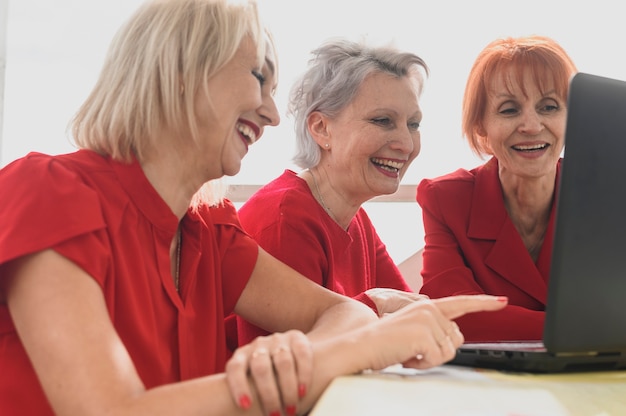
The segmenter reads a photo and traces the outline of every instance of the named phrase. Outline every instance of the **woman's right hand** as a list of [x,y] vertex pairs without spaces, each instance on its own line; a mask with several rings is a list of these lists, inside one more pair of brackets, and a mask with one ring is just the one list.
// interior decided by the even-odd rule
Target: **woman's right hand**
[[430,300],[420,300],[382,318],[379,322],[372,324],[376,327],[373,333],[376,338],[384,340],[384,344],[377,350],[373,350],[373,358],[374,362],[371,369],[378,370],[401,362],[406,367],[421,369],[431,368],[442,364],[454,358],[457,349],[465,340],[454,319],[468,313],[483,311],[496,311],[506,306],[508,302],[507,297],[484,295],[463,295]]
[[[266,413],[272,415],[277,414],[296,415],[298,403],[306,394],[307,388],[311,383],[313,371],[313,354],[310,341],[302,332],[293,330],[282,333],[277,333],[266,336],[259,337],[250,343],[236,350],[226,366],[226,374],[231,394],[239,407],[246,409],[251,406],[253,397],[257,397]],[[255,394],[253,394],[250,378],[255,386]]]

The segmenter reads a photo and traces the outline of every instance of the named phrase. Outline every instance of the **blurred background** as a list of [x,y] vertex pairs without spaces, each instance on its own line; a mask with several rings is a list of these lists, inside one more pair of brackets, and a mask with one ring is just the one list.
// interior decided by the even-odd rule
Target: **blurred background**
[[[422,150],[403,179],[403,184],[415,186],[423,177],[434,177],[462,167],[471,168],[483,162],[471,153],[460,135],[460,114],[462,95],[467,75],[475,57],[486,44],[498,37],[538,34],[553,37],[568,51],[581,71],[626,80],[626,56],[623,43],[626,39],[626,25],[615,1],[573,2],[569,0],[529,0],[514,3],[488,0],[425,1],[387,0],[382,1],[338,0],[259,0],[259,6],[264,19],[274,35],[279,55],[279,83],[276,100],[283,119],[280,126],[267,129],[261,141],[254,145],[244,160],[241,172],[227,181],[232,184],[263,184],[277,176],[286,168],[296,169],[290,160],[293,153],[293,125],[285,113],[288,91],[296,77],[304,70],[312,50],[331,37],[344,37],[354,40],[364,39],[378,45],[388,44],[414,52],[424,58],[431,70],[421,102],[424,118],[422,124]],[[4,70],[3,103],[0,107],[0,167],[32,150],[54,154],[73,151],[66,134],[67,124],[94,84],[110,41],[116,30],[143,0],[0,0],[0,71]],[[365,206],[394,259],[399,263],[423,245],[423,232],[420,208],[412,202],[369,202]]]

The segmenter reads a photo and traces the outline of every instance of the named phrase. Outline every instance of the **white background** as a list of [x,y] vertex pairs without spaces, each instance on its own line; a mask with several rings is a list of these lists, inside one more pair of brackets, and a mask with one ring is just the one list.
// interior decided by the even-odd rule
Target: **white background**
[[[562,44],[582,71],[626,80],[626,23],[616,1],[529,0],[514,2],[483,0],[432,1],[402,0],[367,1],[359,0],[259,0],[260,9],[276,40],[279,55],[280,83],[276,98],[283,120],[279,127],[267,129],[261,141],[254,145],[243,163],[242,171],[230,183],[262,184],[276,177],[286,168],[292,168],[293,138],[291,120],[285,116],[287,93],[295,77],[303,71],[310,56],[309,52],[330,37],[346,37],[353,40],[364,38],[374,44],[391,44],[416,53],[425,59],[431,70],[421,102],[424,118],[422,124],[422,151],[405,176],[403,184],[417,184],[422,178],[436,176],[461,167],[470,168],[482,162],[470,153],[460,134],[460,107],[466,78],[475,57],[486,44],[497,37],[536,34],[550,36]],[[67,123],[94,83],[110,40],[117,28],[142,1],[134,0],[9,0],[8,13],[4,118],[0,167],[32,150],[55,154],[73,150],[66,136]],[[419,209],[416,203],[368,203],[366,207],[395,260],[401,261],[424,243]]]

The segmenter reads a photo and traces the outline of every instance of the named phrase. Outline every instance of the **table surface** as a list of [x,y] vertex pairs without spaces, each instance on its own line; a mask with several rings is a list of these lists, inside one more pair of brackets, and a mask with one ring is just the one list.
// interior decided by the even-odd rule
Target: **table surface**
[[626,371],[556,374],[543,374],[511,373],[447,365],[427,370],[415,370],[394,366],[379,372],[370,372],[357,375],[339,377],[332,382],[311,412],[309,416],[352,415],[400,416],[405,415],[471,416],[626,416]]

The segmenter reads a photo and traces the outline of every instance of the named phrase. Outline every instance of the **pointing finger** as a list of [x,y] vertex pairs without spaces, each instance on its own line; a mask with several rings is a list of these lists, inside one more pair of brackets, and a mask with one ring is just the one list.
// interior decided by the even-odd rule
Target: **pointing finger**
[[504,296],[478,295],[462,295],[458,296],[453,296],[435,299],[433,301],[445,317],[452,320],[468,313],[487,311],[496,311],[501,309],[508,304],[508,298]]

